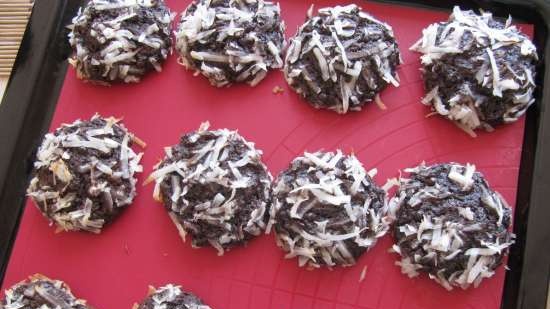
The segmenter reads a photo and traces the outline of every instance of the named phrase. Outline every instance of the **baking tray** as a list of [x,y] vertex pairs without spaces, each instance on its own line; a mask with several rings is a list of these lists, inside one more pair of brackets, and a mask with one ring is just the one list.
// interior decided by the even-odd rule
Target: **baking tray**
[[[344,116],[312,109],[287,88],[280,72],[272,72],[256,89],[240,86],[218,90],[176,65],[174,55],[164,67],[165,72],[147,77],[140,85],[118,86],[104,89],[76,81],[73,69],[67,70],[68,49],[65,27],[80,6],[81,0],[37,1],[0,111],[0,245],[1,279],[8,270],[3,286],[9,285],[36,271],[68,281],[78,295],[100,308],[130,308],[132,302],[143,298],[148,284],[178,283],[195,292],[217,308],[440,308],[498,308],[544,308],[550,270],[550,228],[546,223],[550,210],[544,203],[544,191],[550,190],[549,123],[546,65],[550,5],[543,1],[462,1],[462,8],[483,8],[503,17],[512,12],[516,22],[531,24],[523,29],[534,32],[534,40],[543,61],[537,76],[537,102],[522,121],[472,140],[442,118],[422,119],[427,111],[417,101],[422,94],[421,81],[408,46],[420,36],[420,30],[433,21],[446,19],[454,1],[392,1],[387,3],[356,1],[367,10],[393,25],[406,63],[399,71],[403,82],[401,88],[384,90],[382,97],[388,107],[384,113],[371,104],[364,111]],[[77,233],[54,234],[34,207],[25,207],[24,193],[29,177],[35,150],[45,132],[61,123],[91,116],[96,110],[106,115],[124,116],[128,127],[149,143],[143,162],[145,169],[141,182],[161,154],[162,146],[174,144],[181,133],[196,128],[201,121],[210,120],[215,128],[236,128],[266,153],[264,160],[275,175],[299,152],[316,148],[354,150],[368,168],[376,166],[381,170],[376,180],[380,184],[397,173],[397,169],[415,164],[424,159],[429,161],[457,160],[475,162],[496,188],[515,204],[514,230],[518,237],[509,257],[510,272],[500,268],[495,278],[484,281],[479,289],[448,293],[426,278],[408,280],[392,264],[396,257],[385,252],[391,244],[391,237],[385,237],[352,268],[310,271],[298,268],[295,260],[285,260],[270,235],[251,242],[247,248],[235,249],[219,259],[211,249],[194,250],[181,242],[162,208],[151,200],[151,187],[139,188],[137,201],[100,236]],[[288,21],[287,35],[292,35],[303,17],[310,2],[282,1],[283,19]],[[163,78],[174,77],[176,83],[191,83],[200,97],[180,93],[172,98]],[[167,1],[175,11],[180,12],[189,1]],[[274,86],[283,86],[286,91],[278,97],[270,92]],[[403,123],[394,115],[404,113],[416,120]],[[404,136],[410,142],[399,147],[390,141]],[[358,282],[363,265],[368,267],[365,282]],[[173,113],[180,117],[167,120],[153,117]],[[134,91],[145,95],[134,102],[128,102]],[[313,1],[319,7],[344,1]],[[252,114],[235,118],[235,113],[250,110]],[[284,125],[294,122],[290,131]],[[191,103],[194,109],[183,109]]]

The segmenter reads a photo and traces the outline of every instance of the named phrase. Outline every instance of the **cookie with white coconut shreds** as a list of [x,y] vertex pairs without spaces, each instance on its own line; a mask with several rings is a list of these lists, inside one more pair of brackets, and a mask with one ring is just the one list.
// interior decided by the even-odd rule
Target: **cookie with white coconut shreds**
[[213,86],[220,87],[242,82],[254,86],[264,79],[270,69],[283,68],[282,53],[285,44],[284,37],[285,26],[281,18],[280,5],[272,2],[260,0],[195,0],[190,4],[182,15],[180,23],[176,32],[176,49],[180,55],[179,62],[188,69],[192,69],[206,77]]
[[317,267],[350,266],[355,264],[359,256],[375,244],[377,239],[385,234],[389,228],[385,217],[387,209],[386,193],[375,184],[372,178],[376,173],[376,168],[368,173],[354,155],[345,155],[338,149],[336,152],[323,152],[309,153],[305,152],[303,156],[295,158],[287,169],[280,174],[274,185],[274,200],[270,213],[268,232],[273,225],[278,245],[287,253],[286,258],[298,257],[299,266]]
[[81,230],[99,234],[104,225],[114,220],[122,210],[131,204],[136,194],[136,173],[143,171],[139,162],[143,154],[132,151],[133,142],[145,148],[145,143],[128,131],[120,120],[112,117],[104,118],[97,114],[89,120],[77,120],[71,124],[64,124],[53,132],[46,134],[38,150],[34,164],[33,177],[27,190],[27,194],[35,203],[39,210],[57,226],[58,230],[69,231]]
[[505,22],[495,19],[490,12],[484,12],[479,15],[471,11],[463,11],[456,5],[448,21],[433,24],[424,29],[422,38],[410,48],[421,53],[421,58],[424,82],[427,93],[421,102],[431,107],[437,113],[453,121],[462,129],[472,136],[476,136],[474,130],[481,129],[492,131],[494,126],[517,121],[535,100],[533,94],[535,87],[535,67],[538,61],[536,48],[528,37],[511,24],[511,17]]
[[308,19],[298,30],[297,34],[290,40],[285,60],[284,74],[289,86],[316,108],[328,109],[342,114],[351,111],[358,111],[368,102],[374,100],[381,108],[385,108],[378,94],[389,83],[399,86],[396,68],[401,61],[397,43],[394,37],[392,28],[387,24],[376,19],[354,4],[346,6],[338,6],[319,9],[317,16],[311,16],[313,6],[308,13]]
[[161,71],[163,63],[171,52],[172,45],[171,32],[171,23],[174,16],[162,0],[90,0],[78,13],[73,19],[70,27],[69,42],[73,50],[73,54],[69,61],[75,68],[79,78],[96,83],[106,85],[119,82],[130,83],[137,82],[149,71]]
[[36,274],[29,277],[28,279],[18,283],[8,289],[5,290],[5,297],[0,303],[0,309],[12,309],[16,308],[31,309],[52,309],[56,308],[73,309],[93,309],[87,304],[85,300],[77,299],[72,293],[68,285],[60,280],[52,280],[40,274]]
[[165,148],[166,156],[155,169],[146,182],[155,180],[154,199],[163,203],[184,242],[187,234],[191,234],[193,247],[212,246],[218,250],[218,255],[223,255],[225,251],[235,246],[244,244],[249,240],[262,233],[266,226],[267,217],[272,195],[271,186],[272,177],[261,160],[262,152],[236,132],[227,129],[209,130],[209,122],[204,122],[197,131],[183,135],[177,145]]
[[171,284],[166,285],[166,286],[156,289],[150,285],[148,296],[139,304],[134,304],[133,309],[207,309],[211,309],[211,306],[205,305],[201,299],[192,293],[182,290],[181,287]]
[[401,256],[401,261],[395,263],[401,267],[402,272],[410,277],[414,277],[423,272],[450,291],[455,286],[465,289],[473,285],[477,287],[483,279],[491,277],[503,260],[513,242],[514,236],[509,230],[511,223],[512,210],[501,195],[491,189],[482,174],[477,172],[474,165],[469,164],[465,166],[455,163],[444,163],[427,166],[423,163],[415,168],[404,169],[409,174],[408,178],[402,178],[396,183],[399,187],[395,197],[390,200],[389,206],[391,216],[394,220],[393,234],[395,239],[393,250]]

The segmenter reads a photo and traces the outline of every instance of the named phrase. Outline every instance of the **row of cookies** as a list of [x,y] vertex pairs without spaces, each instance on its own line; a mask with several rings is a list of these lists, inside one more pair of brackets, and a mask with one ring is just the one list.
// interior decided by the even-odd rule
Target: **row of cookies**
[[[178,144],[165,148],[165,156],[144,183],[155,182],[154,199],[163,203],[183,240],[190,234],[193,247],[213,246],[220,254],[263,233],[275,232],[277,243],[286,253],[286,258],[298,257],[299,266],[320,267],[350,266],[393,226],[394,243],[393,250],[401,256],[401,270],[410,276],[425,272],[449,290],[453,286],[466,288],[492,275],[514,240],[509,228],[511,223],[511,209],[500,194],[492,190],[482,175],[470,164],[445,163],[428,166],[422,164],[415,168],[404,170],[410,178],[390,179],[381,189],[373,180],[377,170],[366,171],[355,155],[345,155],[342,151],[306,153],[294,159],[275,181],[261,159],[262,152],[236,132],[227,129],[209,130],[209,123],[203,123],[198,130],[183,135]],[[80,230],[97,233],[133,201],[136,194],[136,173],[142,172],[140,161],[143,154],[134,152],[132,145],[146,146],[141,140],[129,132],[119,120],[96,115],[88,121],[78,120],[46,135],[38,151],[28,193],[42,213],[63,231]],[[399,188],[388,202],[388,192],[395,186]]]
[[[86,300],[75,297],[71,291],[70,287],[63,281],[51,279],[41,274],[36,274],[23,281],[16,284],[5,291],[5,296],[0,303],[0,309],[29,308],[52,309],[94,309]],[[211,307],[205,305],[201,299],[189,292],[182,290],[180,286],[170,284],[159,288],[149,287],[149,292],[146,298],[139,303],[134,304],[133,309],[183,308],[194,309],[211,309]]]
[[[328,109],[341,113],[360,110],[367,102],[373,101],[384,107],[378,93],[389,84],[400,86],[396,70],[401,61],[398,46],[391,26],[362,11],[357,5],[338,6],[319,9],[316,16],[311,8],[307,13],[307,19],[286,47],[280,5],[265,1],[195,0],[183,12],[175,34],[175,47],[182,65],[203,75],[215,86],[220,87],[243,81],[255,86],[273,69],[283,69],[286,81],[300,95],[315,107]],[[427,94],[422,101],[437,113],[453,121],[470,135],[475,136],[474,129],[484,129],[490,131],[498,124],[515,122],[534,101],[535,73],[538,60],[536,48],[528,37],[511,24],[511,18],[504,22],[485,12],[480,15],[455,7],[448,21],[433,24],[423,30],[422,38],[410,48],[421,53],[422,71]],[[162,0],[118,1],[92,0],[74,18],[68,40],[75,51],[70,61],[75,67],[80,78],[100,83],[125,82],[137,82],[146,72],[154,70],[161,71],[161,64],[172,51],[172,21],[174,16]]]

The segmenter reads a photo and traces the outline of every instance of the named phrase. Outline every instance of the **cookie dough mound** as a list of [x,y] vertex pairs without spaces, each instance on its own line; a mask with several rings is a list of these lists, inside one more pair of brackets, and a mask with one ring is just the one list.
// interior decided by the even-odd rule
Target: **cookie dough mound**
[[228,86],[237,82],[245,82],[252,86],[257,85],[267,74],[269,69],[283,68],[282,53],[284,46],[284,23],[281,19],[280,5],[268,1],[258,0],[196,0],[190,4],[183,14],[176,35],[176,48],[180,55],[179,62],[188,69],[195,70],[206,77],[212,85],[217,87]]
[[307,21],[300,27],[296,35],[291,39],[285,60],[284,75],[289,85],[312,105],[316,108],[324,108],[340,113],[344,113],[361,110],[365,103],[374,99],[380,104],[379,92],[389,83],[399,86],[396,68],[400,61],[400,56],[397,44],[391,27],[362,11],[360,7],[352,4],[344,7],[339,6],[320,9],[317,16],[309,16]]
[[174,16],[162,0],[90,0],[72,21],[69,43],[73,49],[73,56],[68,60],[75,68],[79,78],[97,83],[106,85],[116,82],[139,82],[142,76],[151,70],[162,71],[161,65],[171,51],[172,44],[171,37],[171,23]]
[[191,234],[193,247],[200,247],[210,245],[217,249],[219,255],[234,246],[243,244],[263,231],[266,225],[268,210],[271,203],[271,185],[272,177],[261,160],[261,151],[256,149],[253,143],[247,141],[235,131],[225,129],[208,130],[209,124],[206,122],[201,125],[198,131],[183,135],[178,145],[165,148],[166,156],[151,175],[147,181],[156,180],[154,198],[158,201],[163,202],[184,241],[187,233]]
[[180,286],[176,286],[171,284],[157,289],[150,287],[149,293],[148,297],[139,304],[134,304],[133,309],[155,309],[159,308],[170,309],[181,309],[185,308],[194,309],[210,309],[212,308],[204,304],[200,298],[189,292],[182,290]]
[[131,204],[135,196],[136,173],[143,171],[139,162],[143,153],[136,154],[131,148],[134,141],[144,147],[144,143],[127,130],[119,120],[111,117],[106,119],[96,114],[88,121],[78,120],[71,124],[64,124],[53,133],[46,134],[38,151],[34,165],[33,176],[27,191],[28,196],[32,198],[42,214],[56,224],[59,230],[69,231],[80,230],[96,233],[100,232],[104,225],[110,222],[127,206]]
[[496,19],[488,12],[478,15],[471,11],[463,11],[456,5],[447,22],[436,23],[423,30],[423,36],[411,49],[422,53],[421,59],[424,82],[427,93],[422,102],[426,105],[431,106],[435,112],[453,121],[470,135],[475,136],[474,129],[484,129],[491,131],[495,125],[514,122],[525,113],[527,109],[534,101],[533,93],[535,89],[535,68],[538,58],[536,48],[528,37],[511,24],[511,17],[504,23]]
[[280,174],[274,186],[274,202],[270,212],[270,223],[274,228],[278,245],[287,253],[286,258],[298,257],[299,265],[312,267],[329,266],[349,266],[355,264],[358,257],[375,244],[377,239],[385,234],[388,229],[385,216],[387,208],[386,193],[376,185],[372,179],[376,170],[367,173],[360,162],[352,155],[346,156],[339,149],[336,153],[328,152],[304,153],[304,157],[299,157],[293,160],[288,169]]
[[401,261],[397,262],[403,273],[412,278],[422,272],[427,273],[431,279],[436,281],[448,290],[455,286],[465,289],[473,284],[476,288],[483,279],[491,277],[512,244],[514,236],[509,230],[512,210],[501,195],[491,189],[481,173],[475,171],[475,166],[469,164],[465,166],[455,163],[447,163],[428,166],[423,165],[405,170],[411,175],[400,180],[399,187],[395,197],[390,201],[390,212],[395,218],[393,233],[395,240],[394,251],[401,255]]
[[0,303],[0,309],[10,309],[14,308],[35,309],[53,308],[76,309],[91,309],[93,308],[86,304],[86,300],[78,299],[72,294],[68,285],[61,281],[57,280],[53,280],[39,274],[35,274],[28,279],[13,286],[5,291],[5,297]]

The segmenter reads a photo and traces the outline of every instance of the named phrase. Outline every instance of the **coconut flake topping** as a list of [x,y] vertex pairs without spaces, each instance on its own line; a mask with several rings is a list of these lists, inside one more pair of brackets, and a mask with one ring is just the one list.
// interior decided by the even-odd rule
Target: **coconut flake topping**
[[475,166],[468,164],[464,166],[454,163],[429,166],[423,165],[405,171],[410,173],[409,179],[401,178],[396,195],[390,202],[390,212],[395,224],[394,234],[396,241],[393,251],[403,257],[396,264],[401,267],[403,273],[411,277],[417,276],[420,272],[427,272],[429,277],[450,291],[455,286],[465,289],[473,284],[476,288],[483,279],[491,277],[498,266],[502,263],[502,259],[513,242],[513,234],[509,231],[511,210],[499,194],[491,190],[481,174],[475,171]]
[[447,22],[433,24],[424,29],[422,38],[411,47],[412,50],[422,53],[421,59],[427,91],[422,103],[431,106],[438,113],[450,119],[470,135],[475,136],[473,130],[481,128],[491,132],[494,125],[516,121],[534,101],[533,94],[534,88],[535,66],[538,59],[536,48],[526,35],[522,33],[508,20],[505,24],[493,18],[492,13],[484,12],[479,15],[471,11],[463,11],[456,5]]
[[92,309],[87,305],[85,300],[77,299],[71,292],[70,287],[60,280],[52,280],[40,274],[36,274],[31,276],[26,280],[20,282],[5,290],[5,298],[0,303],[0,308],[5,309],[24,309],[28,308],[51,309],[56,309],[60,308],[67,309]]
[[38,151],[34,167],[33,177],[26,193],[35,201],[38,208],[62,230],[82,230],[99,233],[106,221],[113,219],[122,208],[130,204],[135,196],[136,173],[142,172],[142,167],[139,163],[143,154],[134,152],[130,146],[136,138],[116,118],[103,118],[97,114],[88,121],[78,120],[71,124],[65,124],[52,133],[46,134]]
[[149,288],[149,296],[140,304],[135,304],[133,309],[157,309],[176,308],[199,309],[211,309],[211,307],[204,304],[202,300],[193,294],[185,291],[180,288],[182,287],[171,284],[165,286],[157,289],[151,286]]
[[202,124],[198,131],[184,135],[179,144],[172,147],[169,153],[145,182],[155,181],[154,199],[163,202],[184,241],[187,233],[192,235],[193,245],[197,247],[210,245],[218,250],[219,255],[234,245],[242,243],[259,234],[266,228],[266,218],[271,200],[271,185],[272,177],[261,160],[262,151],[255,149],[253,143],[247,141],[235,131],[225,129],[208,130],[208,122]]
[[270,220],[267,232],[274,225],[278,245],[287,251],[287,258],[298,257],[299,266],[319,267],[323,265],[330,267],[337,265],[348,266],[355,264],[358,256],[374,245],[377,239],[385,234],[388,228],[385,216],[386,210],[386,193],[377,187],[358,160],[352,155],[346,156],[339,149],[336,153],[328,152],[304,153],[304,156],[294,159],[289,168],[278,176],[274,189],[275,198],[270,214]]
[[360,110],[366,101],[370,101],[389,83],[399,87],[396,66],[400,61],[398,48],[390,26],[377,20],[363,11],[356,5],[352,4],[345,6],[329,7],[320,9],[317,16],[310,17],[299,29],[297,34],[291,39],[285,60],[284,74],[287,81],[297,92],[308,100],[315,108],[327,108],[340,113]]
[[282,54],[284,47],[284,23],[281,19],[279,4],[261,0],[199,0],[193,2],[183,13],[176,35],[176,48],[180,55],[179,62],[187,68],[195,70],[208,78],[211,84],[218,87],[227,86],[236,82],[245,82],[254,87],[266,76],[268,69],[283,68]]
[[171,51],[172,42],[170,37],[171,25],[174,16],[165,5],[163,0],[90,0],[83,9],[81,8],[70,26],[69,41],[74,51],[73,56],[68,60],[76,69],[79,78],[103,84],[120,81],[127,83],[139,81],[142,75],[151,70],[162,71],[161,64]]

